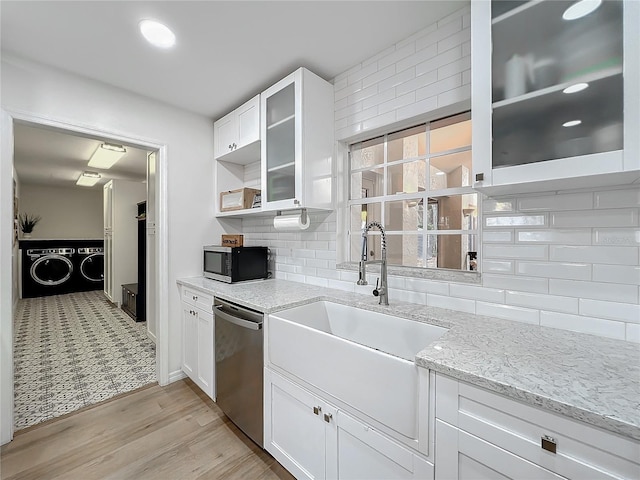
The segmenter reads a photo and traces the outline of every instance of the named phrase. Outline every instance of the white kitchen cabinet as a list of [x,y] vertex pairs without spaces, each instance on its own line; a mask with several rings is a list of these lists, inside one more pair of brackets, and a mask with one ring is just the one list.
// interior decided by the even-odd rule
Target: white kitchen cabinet
[[214,123],[214,158],[222,160],[242,164],[250,163],[259,160],[260,151],[259,147],[260,133],[260,95],[256,96]]
[[261,162],[262,210],[278,210],[304,207],[308,208],[333,209],[332,181],[334,149],[333,86],[308,70],[300,68],[265,91],[261,95]]
[[637,41],[637,27],[640,23],[640,4],[636,1],[613,0],[604,2],[590,14],[569,21],[563,18],[567,8],[575,3],[545,0],[524,2],[471,2],[472,66],[473,168],[476,188],[494,194],[634,182],[640,178],[640,139],[637,133],[640,125],[640,45]]
[[182,371],[211,398],[215,400],[215,389],[214,340],[215,334],[213,308],[213,297],[182,286],[181,290],[182,302]]
[[359,478],[372,480],[377,479],[433,479],[433,465],[422,456],[400,444],[346,412],[268,368],[265,369],[265,448],[298,479],[321,479],[326,478],[349,479]]
[[119,306],[122,304],[122,284],[137,283],[137,238],[138,232],[137,203],[146,200],[146,189],[144,183],[119,180],[111,180],[104,185],[103,190],[104,232],[104,293],[109,300]]
[[435,479],[523,478],[548,479],[563,478],[624,478],[633,479],[640,478],[640,442],[604,431],[583,423],[438,374],[436,378],[436,420]]

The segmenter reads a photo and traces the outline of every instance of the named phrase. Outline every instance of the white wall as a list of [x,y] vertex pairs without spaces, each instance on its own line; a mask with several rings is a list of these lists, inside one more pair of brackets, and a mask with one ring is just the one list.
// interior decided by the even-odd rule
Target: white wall
[[[521,195],[483,201],[482,278],[480,286],[390,275],[390,303],[400,300],[627,340],[640,343],[640,190],[608,187],[578,192]],[[408,118],[426,118],[452,105],[463,105],[470,99],[469,38],[469,8],[466,7],[341,74],[334,80],[336,138],[346,142],[379,132],[381,128],[392,129]],[[275,253],[275,277],[368,294],[371,288],[357,287],[357,272],[335,269],[341,229],[336,212],[311,214],[312,226],[303,233],[275,232],[270,218],[248,218],[242,221],[247,245],[268,245]],[[542,223],[537,227],[492,226],[494,217],[520,217],[538,215]]]
[[[19,273],[20,263],[19,246],[18,241],[15,240],[15,235],[12,231],[12,296],[13,302],[11,303],[15,306],[19,298]],[[15,168],[13,168],[13,180],[15,183],[15,196],[20,200],[21,189],[21,185]],[[14,214],[12,210],[12,220],[13,222]],[[18,205],[20,204],[18,200]]]
[[[176,284],[176,278],[198,275],[202,273],[201,256],[202,246],[217,242],[222,230],[214,219],[213,176],[213,150],[212,121],[205,117],[187,112],[107,85],[32,63],[2,56],[1,94],[2,108],[12,112],[23,112],[34,116],[53,119],[66,123],[117,135],[144,139],[153,144],[166,145],[168,158],[167,184],[168,272],[169,291],[161,294],[168,299],[169,313],[169,372],[179,371],[181,363],[180,301]],[[0,228],[8,228],[3,223]]]
[[32,234],[32,239],[101,239],[103,235],[103,198],[102,189],[100,184],[90,188],[72,187],[68,188],[22,183],[19,208],[21,213],[26,213],[42,216],[41,220],[35,227]]

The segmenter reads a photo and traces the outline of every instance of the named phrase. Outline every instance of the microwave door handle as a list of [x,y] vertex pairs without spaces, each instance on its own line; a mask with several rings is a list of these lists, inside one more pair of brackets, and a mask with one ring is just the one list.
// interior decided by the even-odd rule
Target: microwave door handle
[[216,310],[215,315],[226,321],[227,321],[241,327],[253,330],[260,330],[262,327],[262,322],[259,323],[242,319],[233,315],[231,315],[226,312],[222,310],[223,306],[219,305],[215,306]]

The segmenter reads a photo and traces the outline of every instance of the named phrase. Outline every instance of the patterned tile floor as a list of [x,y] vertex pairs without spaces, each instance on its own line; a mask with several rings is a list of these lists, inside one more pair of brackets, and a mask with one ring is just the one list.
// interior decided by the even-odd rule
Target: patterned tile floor
[[21,429],[134,389],[156,381],[155,364],[155,345],[146,335],[146,322],[136,323],[125,313],[108,302],[101,290],[19,300],[14,319],[14,387],[15,403],[14,412],[15,430]]

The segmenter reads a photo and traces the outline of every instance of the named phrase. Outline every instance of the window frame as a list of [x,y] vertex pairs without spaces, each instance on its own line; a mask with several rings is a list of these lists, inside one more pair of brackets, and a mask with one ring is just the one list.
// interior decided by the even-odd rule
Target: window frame
[[[380,220],[385,226],[387,203],[410,200],[422,202],[422,225],[427,226],[428,209],[423,206],[428,205],[430,200],[445,196],[473,194],[476,199],[476,228],[443,230],[385,230],[387,237],[422,236],[422,252],[418,255],[425,261],[425,266],[408,266],[396,264],[388,265],[394,270],[399,270],[409,274],[418,272],[418,276],[423,276],[421,272],[434,274],[438,272],[470,274],[479,276],[479,264],[476,270],[464,270],[464,262],[459,269],[426,266],[429,237],[436,238],[440,235],[473,235],[477,254],[480,259],[481,237],[481,194],[473,189],[471,177],[468,186],[430,190],[431,182],[430,167],[432,159],[459,153],[472,152],[472,144],[430,154],[430,131],[453,124],[472,120],[471,111],[464,111],[449,116],[428,121],[424,121],[398,129],[390,129],[369,137],[343,143],[343,170],[345,174],[343,199],[340,206],[344,213],[340,224],[343,228],[343,255],[338,256],[346,261],[343,267],[356,264],[358,260],[353,258],[352,238],[361,236],[361,229],[352,231],[352,207],[365,204],[379,204]],[[389,168],[417,161],[425,161],[426,171],[425,190],[412,193],[389,193]],[[419,133],[425,135],[425,154],[388,162],[388,146],[390,138],[400,132],[419,128],[423,127]],[[379,169],[383,171],[382,189],[383,195],[351,199],[352,174]],[[383,158],[382,163],[354,169],[351,168],[353,147],[378,138],[382,138]],[[370,242],[374,245],[381,232],[372,229],[368,234],[373,237]],[[469,167],[469,176],[473,174]]]

